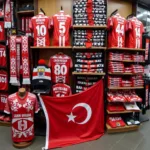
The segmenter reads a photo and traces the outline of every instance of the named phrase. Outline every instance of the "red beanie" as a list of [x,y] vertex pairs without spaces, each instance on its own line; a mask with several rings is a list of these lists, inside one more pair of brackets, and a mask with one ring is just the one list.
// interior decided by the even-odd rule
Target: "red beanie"
[[44,59],[40,59],[38,62],[38,65],[46,65],[46,63]]

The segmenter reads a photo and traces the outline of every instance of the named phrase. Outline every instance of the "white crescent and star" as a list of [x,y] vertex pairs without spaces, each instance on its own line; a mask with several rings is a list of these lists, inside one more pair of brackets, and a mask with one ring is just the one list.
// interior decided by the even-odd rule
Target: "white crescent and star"
[[90,106],[88,104],[84,103],[80,103],[76,105],[75,105],[72,110],[73,110],[78,107],[82,107],[86,109],[87,113],[87,115],[86,119],[82,122],[75,122],[75,118],[78,116],[73,115],[72,111],[71,114],[66,116],[68,117],[68,122],[72,122],[71,121],[77,124],[78,124],[82,125],[87,123],[91,118],[92,114],[92,110]]

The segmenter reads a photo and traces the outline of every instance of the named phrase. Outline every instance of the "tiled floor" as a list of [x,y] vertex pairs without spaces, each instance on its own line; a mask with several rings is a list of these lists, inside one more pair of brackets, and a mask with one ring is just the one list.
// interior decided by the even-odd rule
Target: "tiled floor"
[[[58,149],[56,150],[150,150],[150,120],[149,122],[145,122],[140,128],[139,131],[126,133],[116,134],[106,134],[101,138],[98,140],[81,144],[76,145]],[[11,133],[10,128],[6,127],[0,127],[0,150],[18,150],[12,146],[11,139]],[[43,137],[36,137],[34,143],[29,147],[22,150],[41,150],[44,145],[45,141],[45,138]],[[150,119],[150,110],[147,114]]]

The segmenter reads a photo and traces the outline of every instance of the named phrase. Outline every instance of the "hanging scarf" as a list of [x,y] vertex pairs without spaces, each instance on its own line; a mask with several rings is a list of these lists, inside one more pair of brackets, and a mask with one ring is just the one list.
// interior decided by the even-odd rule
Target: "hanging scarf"
[[6,0],[4,11],[4,18],[5,24],[5,28],[11,28],[11,4],[10,0]]
[[[17,44],[17,37],[15,36],[10,36],[10,82],[12,85],[16,85],[19,86],[20,84],[20,68],[22,68],[23,83],[21,84],[25,85],[29,85],[30,83],[30,77],[29,60],[28,43],[28,37],[26,36],[21,36],[21,52],[19,52],[20,49],[18,45]],[[21,53],[22,58],[21,61],[22,67],[20,64],[20,58],[18,57]]]

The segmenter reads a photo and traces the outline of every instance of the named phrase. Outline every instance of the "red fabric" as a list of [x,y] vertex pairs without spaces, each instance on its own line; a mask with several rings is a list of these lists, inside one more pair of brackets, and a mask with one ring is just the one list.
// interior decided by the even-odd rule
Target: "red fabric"
[[64,54],[57,54],[55,55],[50,58],[49,65],[51,67],[52,75],[52,81],[53,83],[57,83],[61,80],[64,84],[65,83],[69,84],[69,75],[70,67],[71,69],[73,65],[72,60],[70,57]]
[[109,110],[111,112],[121,111],[125,111],[125,109],[123,103],[109,103],[107,106],[107,110]]
[[115,15],[108,19],[108,28],[109,32],[108,33],[108,47],[125,47],[125,34],[126,28],[125,30],[126,22],[125,18],[122,17],[118,14]]
[[33,94],[27,92],[25,97],[22,100],[18,95],[18,93],[15,93],[9,96],[6,105],[5,110],[4,112],[8,114],[12,114],[12,140],[15,142],[24,142],[33,140],[34,136],[34,113],[37,113],[39,110],[38,102],[36,96]]
[[0,93],[0,111],[4,111],[6,103],[7,103],[8,94],[6,94]]
[[133,17],[133,18],[129,20],[127,25],[128,27],[128,38],[127,36],[129,43],[128,41],[126,47],[131,48],[142,48],[142,34],[145,32],[144,29],[143,23],[140,21],[135,17]]
[[2,67],[6,67],[7,65],[6,52],[6,46],[2,45],[0,45],[0,66]]
[[86,9],[88,21],[88,24],[92,26],[93,24],[94,26],[94,19],[93,21],[94,15],[92,11],[93,11],[93,1],[92,0],[88,0],[87,2]]
[[57,97],[61,97],[70,96],[72,94],[70,86],[67,85],[62,83],[58,83],[58,84],[53,85],[52,90],[52,96]]
[[38,62],[38,65],[46,65],[46,63],[44,59],[40,59]]
[[[101,137],[104,133],[104,111],[103,90],[103,79],[96,84],[95,85],[84,92],[72,96],[60,98],[55,98],[47,96],[42,96],[42,98],[40,98],[47,120],[47,133],[45,149],[47,149],[59,147],[64,147],[70,145],[88,141],[97,139]],[[68,116],[72,113],[75,117],[72,121],[70,121]],[[88,118],[86,117],[89,116]]]
[[8,90],[8,75],[6,71],[0,70],[0,90],[3,91],[3,90],[6,91]]
[[34,46],[50,46],[50,38],[49,34],[50,24],[51,24],[50,22],[50,18],[44,15],[41,14],[33,17],[32,18],[30,22],[29,21],[30,25],[29,23],[29,28],[33,31],[34,35]]
[[5,35],[4,22],[0,22],[0,41],[6,40],[5,39]]
[[72,20],[71,16],[67,15],[64,14],[64,12],[60,12],[60,13],[53,16],[52,19],[52,26],[54,27],[53,36],[53,45],[56,46],[70,46],[70,32],[69,32],[72,25]]

